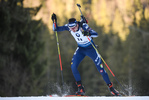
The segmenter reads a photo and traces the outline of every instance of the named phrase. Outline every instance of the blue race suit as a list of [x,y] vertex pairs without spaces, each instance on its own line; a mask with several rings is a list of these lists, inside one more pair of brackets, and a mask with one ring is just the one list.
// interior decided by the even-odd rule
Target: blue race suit
[[[77,69],[80,63],[83,59],[86,56],[90,57],[94,62],[99,72],[102,76],[104,80],[106,83],[107,84],[111,83],[109,79],[108,75],[103,67],[101,57],[100,59],[100,54],[97,52],[96,51],[92,45],[93,43],[94,46],[94,43],[92,39],[92,37],[96,37],[98,36],[97,32],[96,32],[92,29],[85,23],[84,22],[82,26],[81,23],[78,23],[79,27],[77,31],[75,32],[71,31],[68,26],[68,24],[67,24],[63,26],[56,26],[56,28],[55,28],[53,23],[53,30],[58,32],[61,31],[66,31],[64,30],[70,31],[71,35],[73,36],[76,41],[78,45],[78,46],[74,54],[72,59],[71,66],[72,72],[76,81],[81,81],[81,79],[78,69]],[[85,36],[82,34],[83,30],[86,31],[88,31],[90,34],[90,36]],[[92,44],[90,43],[92,42]]]

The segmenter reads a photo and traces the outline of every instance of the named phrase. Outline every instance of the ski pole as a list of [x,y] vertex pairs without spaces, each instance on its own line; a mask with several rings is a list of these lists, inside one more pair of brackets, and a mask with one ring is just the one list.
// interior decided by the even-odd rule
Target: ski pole
[[111,73],[112,75],[118,83],[123,91],[124,91],[124,94],[127,95],[127,93],[125,89],[123,87],[115,76],[113,72],[112,71],[103,58],[100,54],[97,49],[91,41],[88,36],[86,36],[90,42],[93,47],[100,56],[100,57],[104,63]]
[[[64,84],[63,73],[62,64],[60,52],[59,43],[57,31],[55,31],[56,35],[57,45],[58,52],[60,65],[61,71],[62,81],[62,85],[64,89]],[[54,25],[56,29],[56,23],[54,19]]]

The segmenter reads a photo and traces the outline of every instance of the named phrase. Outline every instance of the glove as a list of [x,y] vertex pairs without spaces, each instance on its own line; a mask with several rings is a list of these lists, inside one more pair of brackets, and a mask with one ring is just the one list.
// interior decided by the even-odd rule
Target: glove
[[57,19],[56,14],[53,13],[51,17],[51,18],[54,24],[54,19],[57,24]]
[[90,36],[91,34],[89,32],[85,31],[81,32],[85,35],[83,36]]

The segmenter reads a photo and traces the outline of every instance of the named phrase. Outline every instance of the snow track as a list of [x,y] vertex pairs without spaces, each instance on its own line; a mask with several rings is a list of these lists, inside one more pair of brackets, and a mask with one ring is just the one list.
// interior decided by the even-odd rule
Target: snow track
[[57,97],[43,96],[35,96],[37,97],[33,96],[31,97],[0,97],[0,100],[149,100],[149,96],[141,96],[127,97],[107,97],[103,96],[91,97]]

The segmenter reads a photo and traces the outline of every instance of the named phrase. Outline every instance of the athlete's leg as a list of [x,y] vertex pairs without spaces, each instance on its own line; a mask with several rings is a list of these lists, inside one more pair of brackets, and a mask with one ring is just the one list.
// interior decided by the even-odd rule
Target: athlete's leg
[[76,51],[73,56],[71,64],[71,67],[73,75],[76,81],[81,81],[81,79],[78,69],[77,69],[80,63],[83,59],[85,56],[83,53],[83,50],[82,52],[81,48],[78,47],[76,50]]
[[100,57],[100,56],[93,47],[89,49],[88,49],[86,53],[87,53],[87,57],[88,55],[94,62],[99,72],[102,76],[104,80],[106,83],[107,84],[111,83],[108,75],[105,70],[103,66],[102,61]]
[[101,58],[100,57],[100,56],[94,48],[89,48],[91,49],[88,49],[86,53],[87,53],[87,54],[94,62],[98,70],[102,76],[104,80],[108,86],[111,93],[116,96],[121,96],[121,94],[119,94],[119,93],[113,86],[109,79],[108,75],[103,67]]

